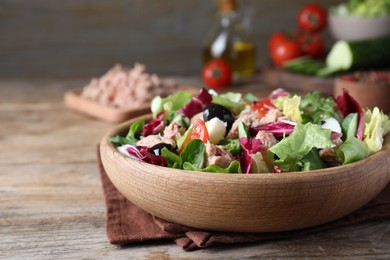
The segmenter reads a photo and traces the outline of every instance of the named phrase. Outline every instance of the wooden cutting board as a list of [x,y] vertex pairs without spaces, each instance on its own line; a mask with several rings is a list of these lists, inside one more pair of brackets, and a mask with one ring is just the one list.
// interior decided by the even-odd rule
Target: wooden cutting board
[[[81,96],[82,88],[76,89],[67,91],[64,95],[64,102],[67,107],[71,109],[86,115],[105,121],[116,124],[138,116],[151,113],[150,102],[148,102],[143,105],[135,107],[129,108],[121,108],[111,107],[103,105],[91,100],[86,99]],[[181,86],[176,90],[186,90],[194,95],[199,92],[199,89],[191,86]]]
[[276,68],[272,66],[268,66],[263,68],[261,72],[263,82],[267,84],[278,88],[280,87],[292,92],[296,91],[301,93],[306,92],[318,91],[326,96],[331,96],[333,93],[335,78],[327,78],[311,76],[306,75],[302,74],[294,73],[284,70],[280,68]]

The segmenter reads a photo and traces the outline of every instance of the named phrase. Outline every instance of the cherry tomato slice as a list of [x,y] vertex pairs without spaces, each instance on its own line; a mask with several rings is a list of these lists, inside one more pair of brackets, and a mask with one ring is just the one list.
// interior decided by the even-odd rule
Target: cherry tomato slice
[[190,131],[187,135],[181,146],[179,153],[181,153],[185,146],[191,141],[195,139],[198,139],[204,142],[205,144],[209,140],[209,136],[208,131],[206,125],[204,121],[200,119],[197,119],[193,125],[192,129]]
[[252,112],[253,111],[257,111],[259,118],[261,118],[265,116],[271,109],[275,109],[276,107],[274,106],[269,98],[265,98],[258,101],[254,101],[250,104]]
[[191,136],[191,140],[196,139],[198,139],[204,142],[205,143],[207,142],[209,138],[208,131],[206,125],[204,121],[200,119],[197,119],[194,124],[192,129]]

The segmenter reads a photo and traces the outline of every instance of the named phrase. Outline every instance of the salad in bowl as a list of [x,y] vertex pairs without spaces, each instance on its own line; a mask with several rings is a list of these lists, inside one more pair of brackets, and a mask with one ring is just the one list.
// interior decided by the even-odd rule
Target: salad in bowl
[[309,93],[303,96],[290,93],[283,89],[275,89],[267,98],[259,98],[252,94],[243,95],[239,93],[230,92],[219,94],[212,90],[203,89],[194,97],[189,91],[181,91],[167,97],[155,97],[151,103],[152,120],[148,121],[139,120],[132,123],[126,135],[116,135],[109,139],[122,154],[154,165],[200,172],[210,172],[234,174],[279,173],[317,170],[351,163],[362,160],[382,149],[384,137],[390,129],[390,118],[377,107],[371,110],[364,108],[346,91],[337,97],[323,97],[317,92]]

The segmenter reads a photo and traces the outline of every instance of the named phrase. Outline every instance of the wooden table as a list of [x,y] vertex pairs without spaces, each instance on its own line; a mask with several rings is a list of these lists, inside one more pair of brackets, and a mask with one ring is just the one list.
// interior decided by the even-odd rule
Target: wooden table
[[[105,206],[96,161],[96,146],[100,139],[114,125],[93,119],[69,110],[63,104],[64,91],[84,85],[88,80],[0,80],[0,258],[41,259],[102,259],[228,259],[285,258],[339,258],[350,257],[354,259],[366,257],[390,259],[390,220],[366,223],[308,235],[297,238],[242,245],[218,247],[190,252],[186,252],[169,241],[137,244],[122,248],[111,245],[106,241],[105,224]],[[237,86],[234,90],[238,89],[255,92],[260,95],[265,95],[271,90],[259,83],[253,83],[248,86]],[[180,83],[200,86],[200,82],[196,80],[178,79]]]

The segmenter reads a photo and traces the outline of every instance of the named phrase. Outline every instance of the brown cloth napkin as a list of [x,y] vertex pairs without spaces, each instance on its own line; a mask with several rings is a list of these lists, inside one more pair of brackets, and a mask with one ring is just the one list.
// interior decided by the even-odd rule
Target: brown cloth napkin
[[337,227],[349,225],[365,221],[390,218],[390,184],[374,199],[369,203],[357,211],[347,216],[329,223],[305,229],[291,231],[270,233],[234,233],[210,231],[205,231],[165,221],[147,213],[130,202],[116,189],[107,176],[102,164],[98,152],[98,165],[105,197],[106,205],[106,228],[108,240],[113,244],[120,245],[125,245],[142,241],[163,240],[169,239],[174,240],[177,245],[187,251],[191,251],[196,249],[225,244],[234,244],[278,239],[283,238],[290,238]]

